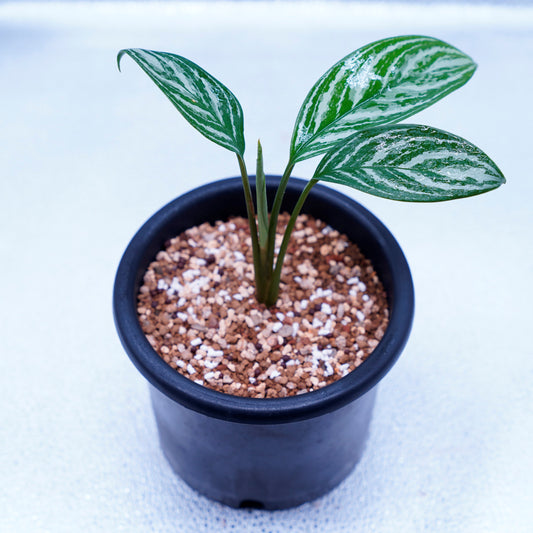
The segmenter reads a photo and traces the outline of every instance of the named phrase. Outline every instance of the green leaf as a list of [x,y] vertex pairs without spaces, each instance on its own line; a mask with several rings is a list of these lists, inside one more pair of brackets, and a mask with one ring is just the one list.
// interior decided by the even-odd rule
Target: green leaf
[[268,215],[267,195],[266,190],[266,181],[264,171],[262,148],[259,140],[258,143],[257,161],[256,174],[256,186],[257,208],[259,242],[261,249],[266,246],[268,239],[269,224]]
[[356,134],[324,156],[317,168],[314,177],[319,180],[342,184],[378,196],[395,200],[418,202],[433,202],[473,196],[496,188],[505,182],[505,178],[494,162],[481,150],[464,139],[446,132],[425,126],[411,125],[397,125],[369,129]]
[[292,139],[290,156],[292,162],[300,161],[327,151],[340,141],[362,129],[398,122],[428,107],[467,82],[477,67],[470,57],[448,44],[433,38],[421,36],[404,36],[384,39],[362,47],[338,62],[319,79],[306,97],[297,117]]
[[129,55],[155,83],[190,124],[208,139],[242,156],[245,149],[243,115],[241,107],[237,99],[225,86],[204,70],[190,60],[174,54],[138,49],[126,49],[120,51],[117,57],[117,61],[120,71],[120,61],[123,55]]

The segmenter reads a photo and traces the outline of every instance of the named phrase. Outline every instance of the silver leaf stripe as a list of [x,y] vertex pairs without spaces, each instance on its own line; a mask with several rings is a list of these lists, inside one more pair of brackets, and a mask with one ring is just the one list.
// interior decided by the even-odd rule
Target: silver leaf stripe
[[343,139],[362,129],[398,122],[431,105],[468,81],[474,72],[476,65],[466,54],[439,40],[421,36],[407,36],[386,39],[372,43],[352,53],[337,63],[321,77],[306,97],[297,119],[291,144],[291,156],[295,162],[323,153]]
[[354,135],[323,158],[316,170],[314,177],[320,180],[342,184],[378,196],[401,201],[430,202],[447,200],[477,195],[496,188],[505,182],[503,175],[493,161],[482,151],[464,139],[446,132],[425,126],[411,125],[397,125],[369,129]]
[[201,133],[210,140],[242,156],[244,152],[244,138],[243,115],[241,107],[235,96],[221,83],[197,65],[183,57],[174,54],[138,49],[127,49],[119,52],[119,59],[124,54],[128,54],[155,83],[190,124]]

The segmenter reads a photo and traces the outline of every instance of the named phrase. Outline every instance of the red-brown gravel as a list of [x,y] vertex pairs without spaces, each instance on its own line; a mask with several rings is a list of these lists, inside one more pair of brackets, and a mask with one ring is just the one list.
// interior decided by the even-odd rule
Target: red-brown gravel
[[[237,217],[214,225],[202,224],[170,240],[147,269],[138,299],[138,313],[141,326],[153,348],[171,367],[197,383],[232,395],[262,398],[290,396],[311,391],[329,384],[349,373],[367,358],[383,336],[388,323],[388,310],[385,292],[371,264],[347,238],[320,221],[302,214],[295,226],[283,268],[279,299],[275,307],[269,309],[256,302],[250,237],[246,219]],[[277,246],[281,241],[281,232],[288,220],[288,214],[282,214],[279,221]]]

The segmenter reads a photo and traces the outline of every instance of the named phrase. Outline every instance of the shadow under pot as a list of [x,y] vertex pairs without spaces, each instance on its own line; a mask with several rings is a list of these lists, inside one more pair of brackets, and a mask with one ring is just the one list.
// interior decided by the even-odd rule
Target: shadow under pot
[[[369,357],[355,370],[332,384],[312,392],[286,398],[256,399],[224,394],[197,384],[177,372],[161,359],[146,339],[137,317],[137,295],[146,269],[167,240],[200,223],[227,219],[231,216],[246,216],[241,178],[228,178],[199,187],[169,203],[147,221],[130,242],[120,262],[115,281],[113,300],[114,320],[122,343],[131,360],[148,381],[162,450],[175,472],[193,488],[208,497],[233,507],[280,509],[292,507],[320,497],[340,483],[352,470],[361,458],[368,435],[377,385],[396,361],[404,347],[410,331],[414,312],[414,299],[412,279],[405,257],[393,236],[379,220],[354,200],[336,191],[320,185],[313,188],[304,205],[303,212],[314,216],[349,237],[371,262],[386,291],[389,308],[389,324],[382,339]],[[291,211],[306,183],[302,180],[290,179],[281,210]],[[267,177],[267,193],[272,203],[280,177]]]

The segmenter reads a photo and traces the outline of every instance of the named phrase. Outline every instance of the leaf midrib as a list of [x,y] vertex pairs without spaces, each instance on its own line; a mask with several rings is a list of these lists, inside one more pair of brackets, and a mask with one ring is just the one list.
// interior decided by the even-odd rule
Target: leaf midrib
[[[421,173],[423,172],[428,174],[432,173],[432,174],[441,176],[437,172],[431,171],[423,171],[416,167],[407,167],[384,165],[353,165],[352,169],[356,170],[361,169],[380,169],[391,170],[416,171]],[[339,168],[332,168],[329,172],[343,172],[343,170]],[[323,175],[324,173],[319,174]]]

